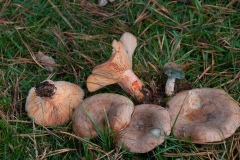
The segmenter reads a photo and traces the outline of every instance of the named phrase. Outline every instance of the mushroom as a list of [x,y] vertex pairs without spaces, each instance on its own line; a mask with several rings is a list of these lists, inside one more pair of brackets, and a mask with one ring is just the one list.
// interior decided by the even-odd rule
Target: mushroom
[[151,97],[151,93],[144,85],[141,81],[135,74],[132,69],[132,55],[137,45],[137,42],[136,37],[131,34],[127,32],[122,35],[122,36],[119,42],[118,43],[115,39],[112,44],[113,50],[113,51],[112,55],[108,61],[102,64],[97,66],[93,69],[92,73],[87,79],[87,87],[90,92],[93,92],[101,88],[111,84],[118,83],[123,89],[137,100],[137,102],[141,103],[146,101]]
[[173,62],[168,62],[164,65],[163,70],[164,72],[168,77],[165,88],[165,94],[168,96],[172,96],[174,93],[175,80],[178,79],[184,79],[185,76],[184,73],[183,69],[177,64]]
[[98,0],[98,5],[102,7],[106,5],[107,5],[108,1],[109,0]]
[[152,104],[142,104],[136,106],[130,122],[128,126],[116,134],[116,141],[117,141],[116,145],[118,146],[122,146],[122,145],[131,152],[138,153],[144,153],[149,151],[153,149],[158,145],[162,143],[165,139],[165,136],[169,135],[171,131],[171,122],[170,117],[168,111],[164,108],[160,106]]
[[207,88],[200,89],[196,89],[184,91],[176,94],[171,100],[167,102],[168,110],[171,117],[172,123],[176,123],[173,126],[174,135],[177,137],[189,137],[195,143],[202,143],[220,141],[232,135],[240,125],[240,109],[239,104],[223,91],[219,89]]
[[62,81],[58,81],[54,82],[50,80],[46,80],[39,84],[35,87],[31,88],[28,94],[26,101],[25,110],[26,110],[29,117],[34,120],[35,123],[39,125],[48,126],[54,126],[61,125],[67,122],[71,118],[73,111],[73,109],[77,107],[82,101],[84,96],[84,91],[78,86],[74,84],[68,82]]
[[[98,94],[85,99],[82,104],[81,103],[75,111],[73,117],[73,129],[75,133],[79,136],[89,138],[93,138],[97,136],[98,135],[97,130],[98,129],[104,128],[106,126],[105,122],[106,116],[107,114],[107,119],[109,123],[111,130],[115,132],[120,130],[125,127],[127,126],[130,121],[132,113],[134,109],[133,104],[133,102],[127,98],[121,95],[117,94],[105,93],[101,93],[103,94]],[[100,127],[101,128],[96,128],[96,127]]]
[[98,0],[98,5],[102,7],[103,6],[107,5],[108,1],[110,2],[114,2],[116,0]]

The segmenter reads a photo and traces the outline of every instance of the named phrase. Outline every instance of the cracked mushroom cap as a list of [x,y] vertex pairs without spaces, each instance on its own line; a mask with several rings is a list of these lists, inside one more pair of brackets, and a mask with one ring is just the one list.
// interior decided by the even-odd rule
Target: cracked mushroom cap
[[118,131],[127,126],[130,121],[133,110],[134,110],[133,103],[131,100],[121,95],[108,93],[104,93],[102,94],[98,94],[85,99],[82,104],[81,103],[75,111],[73,117],[73,128],[75,133],[79,136],[89,138],[93,138],[97,136],[98,134],[95,128],[96,127],[104,128],[106,124],[106,114],[111,129],[114,131]]
[[26,110],[29,117],[34,120],[35,123],[39,125],[48,126],[54,126],[61,125],[68,121],[71,117],[73,112],[73,109],[77,107],[82,101],[84,96],[84,91],[78,86],[74,84],[68,82],[62,81],[56,81],[54,82],[50,80],[46,80],[35,87],[31,88],[28,94],[26,101],[25,110]]
[[122,145],[126,148],[131,152],[138,153],[144,153],[149,151],[153,149],[158,145],[162,143],[165,139],[165,136],[170,134],[171,130],[171,122],[170,117],[168,111],[164,108],[160,106],[152,104],[142,104],[136,106],[130,122],[128,126],[122,130],[117,133],[116,138],[117,142],[117,146],[122,146]]
[[181,92],[175,95],[171,100],[167,102],[168,109],[173,125],[176,120],[173,130],[176,137],[189,137],[195,143],[202,143],[220,141],[232,135],[240,125],[240,108],[238,103],[234,100],[226,93],[220,89],[206,88],[196,89]]

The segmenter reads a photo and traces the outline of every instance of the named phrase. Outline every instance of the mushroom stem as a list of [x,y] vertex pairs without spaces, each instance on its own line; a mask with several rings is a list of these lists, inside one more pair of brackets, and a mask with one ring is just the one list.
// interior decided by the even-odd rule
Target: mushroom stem
[[167,80],[165,88],[165,94],[168,96],[172,96],[174,92],[174,90],[175,82],[176,78],[172,78],[170,76]]
[[142,91],[144,85],[143,84],[141,81],[132,70],[133,69],[129,69],[125,71],[120,78],[119,77],[118,83],[124,90],[132,96],[139,102],[145,101],[144,100],[144,93]]

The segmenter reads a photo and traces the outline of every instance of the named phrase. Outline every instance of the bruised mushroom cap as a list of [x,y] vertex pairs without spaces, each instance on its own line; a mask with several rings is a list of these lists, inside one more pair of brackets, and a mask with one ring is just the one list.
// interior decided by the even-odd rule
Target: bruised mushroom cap
[[220,141],[232,135],[240,125],[240,109],[239,104],[223,91],[219,89],[205,88],[200,89],[195,89],[181,92],[177,94],[169,101],[166,103],[169,107],[168,111],[171,117],[172,123],[176,122],[173,129],[175,137],[189,137],[195,143],[202,143]]
[[131,100],[121,95],[108,93],[104,93],[102,94],[98,94],[85,99],[82,104],[81,103],[75,111],[73,117],[73,129],[75,133],[79,136],[89,138],[93,138],[97,136],[98,135],[95,127],[100,127],[97,129],[101,129],[104,128],[106,121],[106,114],[111,129],[113,130],[111,131],[118,131],[127,126],[130,121],[133,110],[134,110],[133,103]]
[[122,145],[126,148],[131,152],[138,153],[144,153],[149,151],[153,149],[158,145],[162,143],[165,139],[165,136],[170,134],[171,130],[171,122],[169,114],[167,110],[160,106],[152,104],[142,104],[136,106],[130,122],[128,126],[122,130],[117,133],[116,138],[117,142],[117,146],[121,146]]
[[185,75],[183,69],[177,64],[173,62],[168,62],[164,65],[163,70],[164,72],[168,77],[173,78],[180,79],[184,79],[185,77]]
[[35,123],[39,125],[48,126],[55,126],[64,124],[66,122],[71,118],[74,107],[75,108],[82,102],[84,95],[84,91],[78,86],[74,84],[68,82],[62,81],[56,81],[54,82],[50,80],[46,80],[35,87],[31,88],[28,94],[26,101],[25,109],[27,112],[29,117],[34,120]]

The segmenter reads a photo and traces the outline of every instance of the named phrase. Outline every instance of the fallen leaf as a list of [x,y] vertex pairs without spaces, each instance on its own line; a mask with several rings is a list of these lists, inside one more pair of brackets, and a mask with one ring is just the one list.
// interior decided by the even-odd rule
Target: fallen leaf
[[47,70],[51,72],[54,70],[54,65],[56,64],[54,59],[52,57],[48,56],[46,56],[43,52],[39,51],[38,52],[36,55],[36,58],[39,60],[46,70]]

